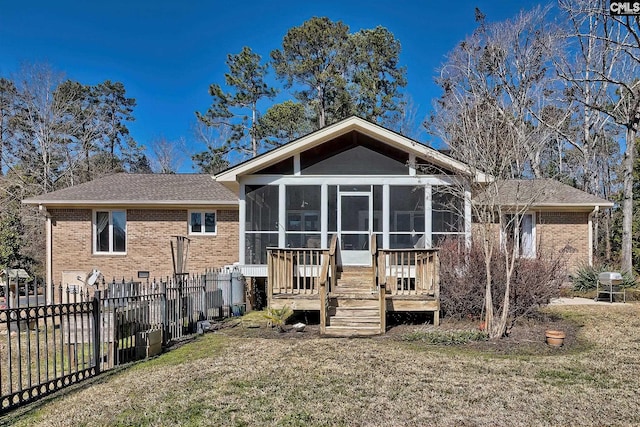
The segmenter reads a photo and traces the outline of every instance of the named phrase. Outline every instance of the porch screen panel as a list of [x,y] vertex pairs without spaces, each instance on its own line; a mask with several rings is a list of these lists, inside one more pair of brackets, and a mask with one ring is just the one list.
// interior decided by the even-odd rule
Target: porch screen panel
[[376,235],[377,247],[382,249],[383,235],[382,237],[383,227],[383,187],[380,185],[373,185],[373,223],[372,232]]
[[328,188],[328,230],[331,235],[337,232],[337,185],[329,185]]
[[390,186],[390,215],[389,219],[390,223],[390,248],[412,248],[424,243],[425,223],[425,210],[424,206],[425,188],[422,186]]
[[434,186],[432,189],[432,238],[434,246],[439,246],[442,241],[447,238],[452,239],[464,239],[465,235],[464,218],[464,201],[458,188],[447,186]]
[[245,262],[252,264],[266,264],[266,248],[270,246],[278,247],[278,242],[279,216],[279,190],[278,186],[260,185],[247,185],[245,188],[246,212],[245,233]]
[[245,238],[245,262],[249,264],[267,264],[267,247],[278,247],[278,233],[246,233]]
[[286,187],[286,243],[287,247],[304,248],[316,248],[320,247],[321,215],[321,186],[296,185]]

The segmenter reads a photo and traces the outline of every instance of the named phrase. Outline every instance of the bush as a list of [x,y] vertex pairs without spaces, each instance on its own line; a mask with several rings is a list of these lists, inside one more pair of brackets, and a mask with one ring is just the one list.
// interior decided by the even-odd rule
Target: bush
[[[457,242],[446,241],[441,245],[440,258],[440,297],[441,307],[444,316],[460,319],[466,318],[479,319],[483,315],[486,276],[483,249],[475,243],[467,252],[459,252]],[[551,299],[559,296],[560,286],[567,276],[565,264],[560,254],[538,253],[538,257],[534,259],[517,258],[511,282],[509,316],[513,320],[519,317],[532,315],[540,306],[548,304]],[[491,261],[493,299],[495,307],[501,307],[506,281],[505,254],[495,249]]]
[[[599,274],[606,271],[617,271],[610,266],[605,264],[590,266],[587,263],[579,267],[572,278],[573,290],[577,292],[587,292],[596,289]],[[622,274],[623,282],[620,286],[626,288],[632,287],[636,285],[636,281],[632,275],[626,272]]]
[[293,310],[288,306],[286,305],[280,309],[272,308],[268,308],[263,315],[264,317],[272,327],[277,327],[280,332],[284,332],[285,331],[284,327],[287,321],[293,314]]

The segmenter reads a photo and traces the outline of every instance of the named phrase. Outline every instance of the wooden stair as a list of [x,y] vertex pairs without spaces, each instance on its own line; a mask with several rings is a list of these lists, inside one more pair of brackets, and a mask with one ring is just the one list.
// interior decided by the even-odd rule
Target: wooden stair
[[372,276],[372,269],[368,267],[345,267],[330,295],[329,324],[324,335],[344,337],[377,335],[381,333],[380,310],[378,296]]

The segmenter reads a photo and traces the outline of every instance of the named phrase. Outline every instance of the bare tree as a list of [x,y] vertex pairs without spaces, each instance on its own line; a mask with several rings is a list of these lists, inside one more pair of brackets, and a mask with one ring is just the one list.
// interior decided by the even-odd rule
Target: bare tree
[[[425,124],[427,130],[447,144],[453,157],[463,159],[470,167],[470,179],[451,188],[468,199],[474,194],[474,204],[467,200],[473,211],[475,237],[481,242],[485,267],[485,283],[484,314],[487,329],[491,338],[502,337],[506,332],[510,307],[511,283],[521,248],[518,243],[524,214],[539,196],[521,181],[504,180],[529,176],[542,176],[541,159],[544,151],[551,143],[554,132],[535,118],[544,114],[544,109],[549,104],[556,85],[555,75],[549,68],[557,39],[552,28],[545,23],[546,9],[537,9],[519,14],[515,19],[496,24],[486,24],[483,15],[477,10],[479,28],[451,52],[441,70],[438,81],[444,92],[434,106],[434,114]],[[503,295],[495,295],[494,273],[491,261],[497,251],[504,252],[504,264],[500,269],[505,281]],[[489,173],[493,178],[487,183],[474,180],[482,173]]]
[[584,65],[579,74],[567,74],[567,79],[576,87],[591,88],[595,86],[601,91],[598,98],[593,94],[577,99],[590,111],[596,111],[607,116],[624,131],[625,148],[623,158],[623,190],[622,270],[632,272],[633,175],[636,153],[635,143],[640,119],[640,86],[638,78],[640,74],[640,18],[629,16],[616,16],[608,13],[607,2],[602,0],[596,2],[584,0],[576,1],[561,0],[560,5],[573,25],[572,35],[581,46],[581,50],[591,55],[585,58]]
[[[477,12],[479,27],[450,53],[440,72],[437,82],[443,89],[444,95],[435,103],[433,117],[426,124],[428,130],[458,152],[463,160],[470,158],[465,152],[468,148],[473,151],[480,140],[485,148],[485,159],[478,159],[480,168],[495,175],[505,173],[504,177],[543,176],[541,164],[542,154],[553,141],[554,132],[538,120],[556,97],[557,82],[551,66],[551,59],[556,52],[558,39],[554,28],[545,22],[547,9],[537,8],[528,12],[521,12],[515,19],[493,24],[485,23],[483,14]],[[491,164],[490,159],[505,151],[510,151],[511,165],[509,169],[497,171],[485,170]]]
[[199,120],[193,125],[193,133],[197,142],[202,143],[206,147],[205,151],[194,154],[192,158],[198,170],[203,173],[210,173],[214,174],[225,169],[230,165],[227,159],[230,153],[225,147],[225,143],[229,138],[231,130],[226,127],[220,127],[210,126]]
[[180,138],[176,140],[169,140],[162,135],[151,142],[151,148],[153,155],[152,161],[155,170],[159,173],[176,173],[185,159],[186,145],[184,138]]
[[35,181],[28,181],[35,183],[38,188],[34,189],[30,194],[39,194],[53,190],[58,177],[58,169],[63,161],[63,145],[66,141],[63,137],[61,129],[64,113],[64,109],[67,99],[54,97],[54,90],[62,82],[63,76],[47,65],[35,64],[24,66],[19,74],[20,78],[16,83],[19,93],[21,107],[19,114],[19,133],[16,137],[13,154],[17,158],[13,163],[24,169],[24,174],[35,175]]

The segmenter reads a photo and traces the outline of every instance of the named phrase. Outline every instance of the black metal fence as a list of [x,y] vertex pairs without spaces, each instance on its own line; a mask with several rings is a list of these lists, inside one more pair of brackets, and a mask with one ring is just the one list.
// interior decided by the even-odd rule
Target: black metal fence
[[[0,414],[121,364],[155,355],[172,342],[196,333],[207,322],[232,312],[231,301],[222,296],[225,291],[232,288],[232,281],[244,281],[240,274],[212,270],[203,275],[139,283],[122,281],[107,283],[83,289],[71,286],[57,286],[55,298],[45,294],[39,295],[34,285],[34,296],[10,298],[0,309]],[[11,295],[7,283],[5,295]],[[43,303],[56,300],[55,304]]]

